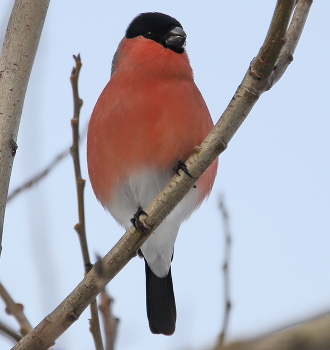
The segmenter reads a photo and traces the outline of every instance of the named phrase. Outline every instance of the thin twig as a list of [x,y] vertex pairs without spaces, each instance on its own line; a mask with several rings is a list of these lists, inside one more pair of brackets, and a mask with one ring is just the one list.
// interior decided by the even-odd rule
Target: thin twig
[[32,327],[26,317],[23,311],[24,308],[22,304],[16,303],[14,301],[9,294],[2,284],[0,282],[0,295],[4,301],[6,305],[6,310],[7,314],[12,315],[13,315],[19,324],[20,326],[20,333],[23,337],[24,336],[29,333],[32,329]]
[[73,119],[71,119],[73,142],[72,146],[70,148],[70,152],[73,159],[76,183],[78,206],[78,212],[79,222],[75,225],[75,229],[79,237],[85,270],[85,273],[88,273],[92,266],[89,255],[86,235],[85,228],[84,199],[84,194],[85,180],[81,176],[80,160],[79,151],[79,132],[80,110],[82,106],[83,102],[79,96],[78,89],[78,82],[80,70],[82,65],[81,62],[80,55],[74,57],[76,63],[76,67],[72,71],[70,79],[72,86],[74,105],[74,114]]
[[[148,215],[145,223],[151,228],[147,235],[131,226],[114,247],[102,258],[103,274],[102,282],[103,286],[113,279],[132,258],[136,256],[136,252],[147,239],[189,191],[194,184],[206,170],[211,163],[222,153],[245,119],[262,93],[265,92],[268,83],[267,79],[260,79],[252,74],[251,65],[225,111],[216,125],[200,146],[185,162],[189,171],[195,178],[175,175],[168,184],[145,210]],[[90,303],[100,292],[99,288],[100,284],[97,269],[93,268],[85,277],[83,281],[69,294],[65,300],[33,330],[16,345],[12,350],[42,350],[48,347],[75,322]],[[273,55],[278,57],[280,48],[275,45]],[[291,2],[296,0],[284,0]],[[261,69],[260,74],[265,73]]]
[[225,241],[225,247],[224,262],[222,268],[223,272],[224,286],[224,307],[223,324],[219,339],[219,349],[223,346],[225,339],[228,327],[231,307],[230,290],[230,279],[229,268],[231,252],[231,234],[229,220],[229,215],[224,201],[224,197],[220,195],[219,204],[219,208],[221,212],[222,216],[223,226],[223,230]]
[[285,72],[288,67],[293,60],[293,56],[306,22],[313,0],[300,0],[296,2],[296,6],[292,20],[286,34],[286,42],[281,52],[272,75],[267,90],[277,83],[277,82],[282,76]]
[[113,316],[111,306],[113,302],[113,300],[107,293],[105,289],[103,289],[101,293],[101,303],[99,307],[103,320],[104,327],[104,331],[106,342],[105,350],[114,350],[114,345],[116,338],[119,320],[119,319]]
[[285,36],[287,32],[287,28],[295,5],[295,0],[278,0],[274,13],[271,24],[264,43],[255,59],[251,62],[251,72],[255,78],[265,80],[263,79],[268,79],[272,72],[275,64],[278,60],[279,54],[286,41]]
[[[31,188],[36,185],[39,181],[45,178],[58,164],[70,154],[70,149],[71,148],[67,147],[66,148],[55,156],[43,170],[34,175],[28,180],[21,185],[16,188],[8,195],[7,199],[7,203],[12,200],[12,199],[26,190]],[[81,142],[82,138],[83,140],[87,133],[87,123],[86,125],[81,132],[81,136],[79,140]]]
[[91,302],[90,306],[91,310],[90,329],[89,327],[91,334],[92,334],[96,350],[103,350],[104,348],[103,342],[102,339],[100,323],[99,318],[97,302],[96,298]]
[[[80,112],[83,102],[79,96],[78,87],[79,74],[82,66],[80,55],[79,53],[78,56],[73,56],[76,64],[75,68],[73,68],[70,79],[72,87],[74,104],[74,115],[71,121],[73,139],[73,143],[70,149],[74,165],[76,183],[78,206],[78,212],[79,222],[74,226],[79,238],[85,270],[85,274],[88,274],[92,267],[89,254],[86,234],[85,225],[84,194],[85,180],[81,178],[81,173],[79,151],[79,128]],[[104,350],[101,333],[96,298],[90,302],[91,311],[90,330],[93,337],[95,346],[97,350]]]
[[7,203],[11,200],[16,196],[26,190],[30,188],[36,184],[41,180],[46,177],[53,168],[63,159],[67,156],[70,152],[69,148],[67,148],[61,152],[48,164],[46,168],[37,174],[32,177],[27,181],[25,183],[18,187],[9,194],[7,198]]
[[6,325],[4,323],[0,322],[0,332],[9,338],[16,343],[23,337],[18,333]]

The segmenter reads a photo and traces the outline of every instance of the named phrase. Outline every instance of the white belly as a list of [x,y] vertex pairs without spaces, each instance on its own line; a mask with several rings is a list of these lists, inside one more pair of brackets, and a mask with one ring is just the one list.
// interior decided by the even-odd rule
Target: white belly
[[[165,277],[169,270],[173,252],[174,245],[181,223],[189,217],[199,204],[198,199],[198,189],[192,188],[184,198],[142,246],[141,249],[148,264],[152,271],[159,277]],[[118,222],[127,229],[131,226],[130,220],[137,210],[139,206],[143,209],[147,208],[152,201],[172,178],[174,172],[165,173],[152,170],[136,173],[134,174],[124,182],[116,192],[108,208],[109,211]]]

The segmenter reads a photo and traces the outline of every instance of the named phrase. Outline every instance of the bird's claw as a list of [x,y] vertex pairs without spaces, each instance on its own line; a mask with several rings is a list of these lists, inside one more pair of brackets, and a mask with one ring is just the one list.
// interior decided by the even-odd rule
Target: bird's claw
[[145,235],[148,235],[148,231],[150,228],[146,223],[144,220],[140,219],[140,217],[141,215],[148,216],[148,215],[140,206],[137,211],[134,215],[132,219],[130,220],[133,225],[136,229],[140,229]]
[[194,178],[190,173],[187,168],[186,164],[181,160],[178,160],[177,166],[173,168],[174,172],[178,175],[180,175],[179,173],[179,169],[180,169],[189,176],[189,177]]
[[139,257],[140,258],[144,258],[144,256],[141,249],[138,249],[137,254]]

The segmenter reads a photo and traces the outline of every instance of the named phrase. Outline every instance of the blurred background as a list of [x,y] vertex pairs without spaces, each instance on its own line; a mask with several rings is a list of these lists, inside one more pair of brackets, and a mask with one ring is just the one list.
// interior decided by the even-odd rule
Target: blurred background
[[[152,335],[149,331],[145,308],[145,281],[143,260],[134,258],[106,288],[114,299],[114,313],[120,320],[116,350],[145,349],[202,349],[213,345],[221,329],[223,310],[223,278],[221,269],[224,255],[224,241],[221,216],[218,207],[219,195],[223,193],[230,215],[233,244],[230,270],[232,307],[228,340],[252,337],[304,320],[330,310],[330,153],[329,68],[330,52],[328,42],[330,1],[320,0],[313,5],[292,64],[278,84],[262,96],[221,157],[216,183],[210,198],[182,227],[176,244],[172,272],[176,297],[178,317],[176,333],[170,337]],[[259,0],[248,1],[159,1],[143,0],[135,2],[123,0],[118,4],[110,1],[57,0],[51,1],[28,88],[19,132],[18,145],[10,186],[11,191],[41,170],[60,152],[71,145],[72,92],[69,78],[74,62],[71,55],[81,53],[83,65],[79,85],[84,104],[81,113],[81,128],[87,124],[96,100],[109,79],[112,57],[130,21],[140,12],[157,11],[171,15],[180,21],[188,35],[187,48],[196,81],[216,122],[229,102],[265,38],[276,2]],[[29,321],[35,326],[63,300],[81,280],[84,272],[78,239],[73,227],[77,221],[77,204],[72,160],[68,155],[45,179],[9,202],[6,213],[0,274],[1,281],[16,301],[22,303]],[[84,140],[81,149],[82,172],[86,181],[86,217],[88,240],[92,255],[107,253],[124,232],[102,208],[95,198],[88,179]],[[56,349],[84,350],[93,349],[93,340],[88,330],[90,314],[88,308],[80,318],[57,342]],[[14,0],[2,0],[0,4],[0,39],[2,43]],[[6,315],[1,301],[0,319],[13,328],[18,329],[13,317]],[[14,344],[0,336],[0,349],[9,349]]]

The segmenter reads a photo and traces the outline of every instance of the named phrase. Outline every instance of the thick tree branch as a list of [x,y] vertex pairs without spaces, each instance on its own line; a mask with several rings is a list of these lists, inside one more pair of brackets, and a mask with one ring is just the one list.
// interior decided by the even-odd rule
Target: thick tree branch
[[[180,171],[180,175],[175,175],[168,185],[160,193],[148,208],[144,208],[148,215],[146,222],[150,228],[149,236],[173,209],[191,188],[195,182],[224,149],[228,143],[241,125],[259,97],[266,90],[269,80],[258,76],[267,77],[267,70],[273,71],[275,63],[278,59],[282,45],[270,45],[269,56],[274,65],[258,67],[257,63],[252,63],[229,105],[214,128],[201,145],[195,148],[194,153],[186,162],[189,172],[195,177],[192,179]],[[145,234],[131,227],[106,256],[86,275],[84,279],[68,297],[32,331],[19,342],[14,348],[15,350],[22,349],[47,349],[72,323],[76,321],[84,310],[97,295],[100,287],[104,286],[135,256],[138,249],[148,238]],[[278,4],[291,3],[286,9],[287,13],[283,13],[283,6],[277,6],[273,17],[277,19],[280,13],[286,20],[281,22],[285,33],[295,0],[279,0]],[[102,264],[103,274],[101,282],[97,274],[98,264]],[[264,45],[268,45],[275,38],[268,34]],[[278,25],[274,19],[271,26]],[[275,31],[270,27],[269,34]],[[253,62],[258,62],[259,56]],[[262,48],[259,52],[265,52]]]
[[49,0],[32,0],[28,1],[22,0],[16,0],[12,12],[9,22],[0,58],[0,163],[0,248],[1,246],[4,217],[9,184],[12,166],[17,147],[16,143],[18,130],[27,86],[42,30],[49,3]]

